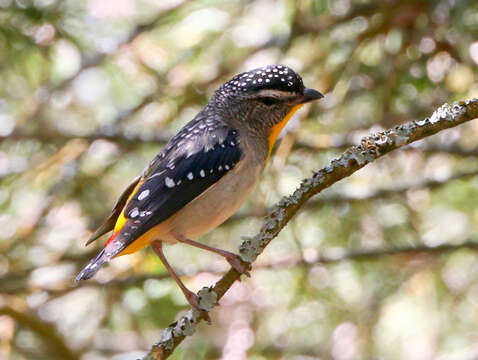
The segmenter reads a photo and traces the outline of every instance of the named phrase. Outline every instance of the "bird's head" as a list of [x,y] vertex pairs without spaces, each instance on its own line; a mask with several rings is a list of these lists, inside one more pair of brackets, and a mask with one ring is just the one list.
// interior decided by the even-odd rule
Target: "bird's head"
[[214,104],[228,114],[227,118],[260,132],[266,133],[272,146],[283,127],[297,110],[306,103],[322,98],[322,94],[316,90],[305,88],[301,76],[287,66],[281,65],[271,65],[240,73],[224,84],[217,90],[213,98]]

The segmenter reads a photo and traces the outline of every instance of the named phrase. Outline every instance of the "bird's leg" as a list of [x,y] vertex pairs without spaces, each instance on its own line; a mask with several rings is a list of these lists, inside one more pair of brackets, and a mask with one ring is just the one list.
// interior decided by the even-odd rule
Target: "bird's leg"
[[244,274],[250,278],[250,274],[248,270],[250,270],[250,264],[243,261],[240,256],[231,252],[213,247],[209,246],[193,240],[187,238],[181,235],[174,234],[175,238],[180,242],[187,244],[206,250],[213,252],[220,255],[224,257],[233,268],[241,274]]
[[196,309],[200,311],[204,311],[199,306],[198,299],[197,295],[188,289],[183,283],[172,267],[170,265],[166,259],[162,249],[162,242],[157,240],[156,240],[151,243],[151,247],[160,259],[163,264],[171,276],[176,282],[182,291],[186,299],[191,306]]

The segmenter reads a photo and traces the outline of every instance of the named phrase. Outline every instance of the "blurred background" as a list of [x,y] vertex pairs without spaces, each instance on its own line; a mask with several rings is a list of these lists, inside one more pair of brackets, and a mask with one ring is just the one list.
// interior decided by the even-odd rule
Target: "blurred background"
[[[443,102],[478,97],[478,2],[473,0],[372,1],[366,0],[243,1],[89,0],[0,0],[0,359],[130,360],[141,356],[160,336],[161,330],[188,308],[185,298],[150,249],[112,261],[93,280],[77,285],[72,280],[81,267],[101,248],[105,238],[86,248],[83,243],[107,216],[117,197],[173,134],[192,119],[218,86],[240,71],[275,63],[287,64],[303,75],[305,84],[327,94],[321,102],[301,109],[289,126],[256,191],[236,216],[202,239],[209,244],[236,252],[242,236],[255,235],[266,209],[298,186],[299,182],[368,133],[427,116]],[[478,355],[478,122],[470,122],[385,157],[312,199],[255,263],[251,279],[235,284],[212,314],[213,325],[201,325],[197,333],[178,348],[172,359],[292,359],[296,360],[409,359],[476,359]],[[216,255],[178,244],[165,249],[171,263],[193,291],[212,284],[229,266]]]

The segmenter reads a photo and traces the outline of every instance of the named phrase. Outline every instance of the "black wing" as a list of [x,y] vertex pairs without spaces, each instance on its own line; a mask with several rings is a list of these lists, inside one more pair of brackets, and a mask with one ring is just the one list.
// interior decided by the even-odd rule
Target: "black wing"
[[110,246],[111,250],[107,250],[107,256],[112,257],[119,253],[137,238],[158,224],[167,219],[214,184],[228,172],[233,169],[242,157],[242,151],[239,145],[239,136],[236,130],[217,120],[206,119],[201,121],[193,121],[177,134],[168,144],[163,152],[158,155],[144,172],[140,187],[125,206],[124,215],[128,220]]

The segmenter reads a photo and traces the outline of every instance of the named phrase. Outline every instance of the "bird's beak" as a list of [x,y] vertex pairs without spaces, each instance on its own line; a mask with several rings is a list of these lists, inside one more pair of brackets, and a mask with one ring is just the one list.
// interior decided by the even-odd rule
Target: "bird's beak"
[[299,103],[303,104],[306,103],[320,99],[324,97],[325,96],[318,91],[313,89],[307,88],[305,88],[301,97],[300,98]]

